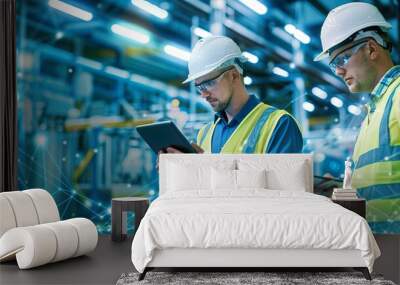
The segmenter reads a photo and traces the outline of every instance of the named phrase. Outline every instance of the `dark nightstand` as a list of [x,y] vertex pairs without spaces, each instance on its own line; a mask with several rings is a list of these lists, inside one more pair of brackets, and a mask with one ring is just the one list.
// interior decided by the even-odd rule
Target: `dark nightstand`
[[338,204],[345,208],[350,210],[358,214],[364,218],[366,217],[366,200],[364,199],[359,198],[357,199],[347,199],[349,200],[341,199],[332,199],[333,202]]
[[127,212],[129,211],[134,212],[135,216],[135,231],[136,231],[149,206],[149,199],[141,197],[126,197],[122,198],[116,198],[112,199],[112,241],[122,241],[126,239],[127,235]]

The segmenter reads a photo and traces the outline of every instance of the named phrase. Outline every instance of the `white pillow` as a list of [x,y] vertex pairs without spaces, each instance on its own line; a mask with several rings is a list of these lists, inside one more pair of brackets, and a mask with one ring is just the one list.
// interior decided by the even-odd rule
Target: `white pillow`
[[244,188],[267,188],[266,170],[236,170],[218,169],[212,168],[212,180],[212,189],[221,191],[222,190],[236,190]]
[[237,188],[267,188],[267,171],[264,169],[260,170],[236,170],[237,182]]
[[261,169],[266,169],[266,176],[267,186],[266,188],[274,190],[304,191],[307,191],[310,183],[310,177],[308,161],[304,160],[295,160],[288,158],[289,159],[271,160],[265,160],[261,159],[251,160],[238,160],[238,170],[248,170],[253,171]]
[[203,189],[211,189],[211,182],[210,175],[211,167],[204,166],[204,167],[189,165],[173,163],[169,163],[168,168],[167,190],[172,191],[179,191]]
[[303,163],[300,165],[294,165],[290,172],[285,172],[275,169],[271,169],[267,171],[267,181],[268,189],[278,190],[299,191],[306,191],[306,185],[308,184],[307,180],[306,170]]
[[211,161],[211,163],[207,164],[208,161],[193,161],[186,159],[170,161],[166,164],[167,175],[166,183],[167,187],[167,191],[172,191],[211,190],[212,188],[211,181],[212,169],[215,169],[229,171],[235,169],[236,165],[236,161],[232,160],[225,160]]
[[212,168],[212,172],[211,170],[212,176],[211,175],[212,179],[211,178],[212,184],[212,189],[215,190],[221,189],[230,191],[236,189],[236,170]]

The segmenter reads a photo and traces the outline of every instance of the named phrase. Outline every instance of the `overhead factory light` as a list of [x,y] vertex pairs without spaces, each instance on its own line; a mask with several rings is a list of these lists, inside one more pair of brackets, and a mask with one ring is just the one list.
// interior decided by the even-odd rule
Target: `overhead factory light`
[[288,77],[289,75],[289,73],[285,70],[279,67],[274,67],[272,70],[273,73],[282,77]]
[[250,63],[256,64],[259,60],[259,58],[255,55],[249,52],[245,51],[241,54],[244,56],[248,59]]
[[46,146],[47,142],[47,138],[45,134],[44,133],[40,133],[35,136],[34,141],[36,145],[37,146],[42,148]]
[[168,12],[165,10],[145,0],[132,0],[131,3],[137,7],[161,19],[166,19],[168,16]]
[[96,61],[92,60],[82,57],[78,57],[77,59],[77,63],[81,65],[83,65],[97,70],[101,70],[103,66],[102,65],[101,63]]
[[285,31],[291,35],[295,35],[294,34],[296,30],[296,27],[295,26],[291,24],[287,24],[287,26],[286,24],[284,28],[285,30]]
[[343,105],[343,101],[337,97],[332,97],[330,101],[332,105],[338,108],[341,108]]
[[111,66],[107,66],[105,70],[106,73],[120,77],[126,79],[129,77],[129,72],[125,70],[121,69]]
[[309,44],[311,40],[309,36],[301,30],[297,28],[294,25],[290,24],[286,24],[284,28],[286,32],[293,36],[301,42],[305,44]]
[[357,116],[361,114],[361,110],[360,107],[353,105],[349,105],[347,109],[349,113],[353,114],[353,115]]
[[267,6],[264,5],[264,4],[257,0],[240,0],[240,2],[241,2],[249,8],[256,12],[257,14],[262,15],[266,14],[268,10]]
[[308,112],[312,112],[316,109],[315,108],[314,104],[311,103],[307,101],[306,100],[303,104],[303,109]]
[[309,44],[311,40],[309,36],[301,30],[297,29],[296,30],[294,34],[294,37],[298,39],[300,41],[305,44]]
[[197,27],[194,30],[194,34],[199,37],[202,38],[208,37],[212,35],[211,33],[201,28]]
[[321,99],[326,99],[328,96],[327,92],[325,92],[325,91],[318,87],[314,87],[313,86],[312,91],[313,94]]
[[188,61],[190,57],[190,52],[187,51],[177,47],[168,44],[164,46],[164,50],[167,54],[175,57],[184,61]]
[[252,80],[251,77],[247,76],[245,77],[244,78],[244,84],[247,85],[251,85],[252,84]]
[[150,36],[142,32],[123,26],[119,24],[113,24],[111,27],[111,31],[116,34],[130,39],[138,42],[144,44],[148,43],[150,40]]
[[62,1],[56,0],[49,0],[48,3],[49,6],[60,11],[80,19],[85,21],[89,21],[93,19],[93,14],[87,11],[67,3]]
[[58,40],[64,37],[64,33],[60,31],[59,31],[55,34],[55,38]]

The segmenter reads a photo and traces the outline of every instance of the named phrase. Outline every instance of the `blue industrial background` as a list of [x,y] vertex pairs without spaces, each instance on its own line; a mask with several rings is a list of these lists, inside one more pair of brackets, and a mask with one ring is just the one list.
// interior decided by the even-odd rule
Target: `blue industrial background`
[[[330,9],[350,1],[294,0],[283,1],[271,0],[256,1],[234,0],[179,0],[171,1],[149,0],[93,0],[71,1],[20,0],[17,5],[18,153],[18,183],[20,189],[43,188],[51,192],[55,198],[63,219],[78,216],[88,217],[96,223],[101,234],[110,231],[111,198],[123,196],[145,196],[154,199],[158,192],[158,181],[154,155],[135,130],[135,125],[167,119],[174,120],[189,139],[195,139],[199,127],[213,118],[213,112],[206,102],[196,95],[194,87],[181,85],[187,74],[187,61],[192,44],[210,32],[230,36],[238,43],[249,59],[245,66],[245,82],[250,93],[256,94],[261,100],[291,112],[301,124],[304,137],[304,152],[314,153],[315,175],[341,177],[344,168],[343,161],[352,154],[354,142],[361,122],[368,94],[349,94],[345,85],[331,73],[326,62],[315,63],[311,60],[320,50],[319,32],[323,21]],[[399,4],[397,0],[370,1],[376,5],[393,26],[390,36],[395,45],[393,53],[395,62],[399,64]]]

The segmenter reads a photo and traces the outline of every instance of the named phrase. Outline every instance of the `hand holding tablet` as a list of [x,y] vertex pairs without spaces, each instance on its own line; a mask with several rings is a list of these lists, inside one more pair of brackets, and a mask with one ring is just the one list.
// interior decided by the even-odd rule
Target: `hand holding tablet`
[[[136,127],[138,132],[155,153],[163,152],[167,152],[173,153],[178,151],[185,153],[195,153],[202,152],[201,148],[196,145],[192,145],[186,138],[173,122],[169,121],[164,121],[140,126]],[[168,148],[172,148],[168,152]]]

